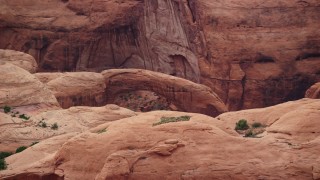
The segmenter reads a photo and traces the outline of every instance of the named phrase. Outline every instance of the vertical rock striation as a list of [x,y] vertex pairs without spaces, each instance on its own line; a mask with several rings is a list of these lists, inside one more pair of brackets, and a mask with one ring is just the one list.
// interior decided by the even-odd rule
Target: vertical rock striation
[[0,0],[0,48],[19,50],[31,54],[38,62],[40,71],[100,71],[112,68],[138,68],[161,72],[188,79],[196,82],[200,82],[212,88],[232,110],[268,106],[290,100],[303,98],[305,90],[320,79],[320,22],[320,3],[315,0],[300,1],[296,0],[267,1],[263,0],[227,0],[223,1],[211,0],[127,0],[123,1],[115,0],[103,1],[85,0],[81,1],[71,0],[50,0],[10,1]]

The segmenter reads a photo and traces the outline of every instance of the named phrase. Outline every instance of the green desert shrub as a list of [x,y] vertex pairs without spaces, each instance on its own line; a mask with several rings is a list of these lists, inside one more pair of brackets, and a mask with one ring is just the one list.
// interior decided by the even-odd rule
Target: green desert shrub
[[25,146],[21,146],[16,149],[16,153],[19,153],[25,150],[26,149],[28,148]]
[[153,124],[153,126],[155,126],[168,123],[174,122],[185,121],[189,121],[191,117],[192,116],[181,116],[179,117],[161,117],[160,121],[156,123]]
[[39,127],[46,128],[47,126],[46,122],[40,121],[38,124]]
[[14,153],[8,152],[0,152],[0,159],[3,159],[12,155]]
[[35,145],[39,143],[40,142],[32,142],[30,146],[30,147]]
[[55,123],[51,125],[51,129],[56,130],[58,129],[58,125],[59,124]]
[[248,126],[247,120],[243,119],[240,120],[236,123],[235,130],[245,130],[249,129],[249,124]]
[[258,122],[256,122],[252,124],[252,128],[257,128],[262,127],[262,124]]
[[26,114],[22,114],[18,116],[20,117],[19,118],[26,120],[29,120],[31,118],[25,115]]
[[3,170],[4,170],[8,167],[7,166],[5,159],[0,159],[0,171]]
[[250,130],[246,132],[244,137],[255,137],[255,135],[253,131],[251,130]]
[[9,106],[4,106],[3,109],[4,109],[4,113],[9,113],[10,112],[12,108]]
[[98,129],[97,134],[101,134],[102,133],[107,132],[106,128],[100,130],[99,131]]

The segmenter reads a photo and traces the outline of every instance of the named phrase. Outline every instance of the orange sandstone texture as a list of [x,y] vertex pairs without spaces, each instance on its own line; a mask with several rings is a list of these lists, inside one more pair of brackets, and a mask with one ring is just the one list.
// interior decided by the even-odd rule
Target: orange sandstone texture
[[[216,119],[204,115],[181,112],[159,111],[151,112],[128,118],[103,124],[77,135],[71,137],[67,135],[59,136],[43,141],[19,154],[10,157],[6,159],[9,165],[8,169],[0,172],[0,178],[5,179],[22,179],[27,176],[35,179],[49,177],[56,179],[124,179],[174,179],[303,179],[320,179],[318,151],[320,147],[320,136],[318,119],[320,115],[319,106],[320,101],[313,99],[304,99],[264,109],[257,109],[223,114]],[[247,118],[250,126],[253,121],[264,123],[266,130],[260,138],[245,138],[234,130],[235,122],[241,118]],[[159,122],[161,117],[178,117],[187,115],[192,117],[189,121],[173,122],[154,126],[153,124]]]
[[55,0],[46,1],[34,0],[26,2],[22,0],[10,1],[0,0],[0,48],[19,50],[31,54],[38,62],[40,71],[72,71],[76,70],[99,71],[111,68],[134,68],[147,69],[177,76],[207,85],[221,97],[222,101],[232,110],[270,106],[279,103],[304,97],[304,92],[313,84],[319,81],[320,62],[319,55],[320,3],[314,0],[300,1],[285,0],[279,1],[251,0],[227,0],[223,1],[193,0],[170,1],[160,0],[126,0],[121,2],[117,0],[101,1],[85,0],[81,1],[71,0],[67,1]]

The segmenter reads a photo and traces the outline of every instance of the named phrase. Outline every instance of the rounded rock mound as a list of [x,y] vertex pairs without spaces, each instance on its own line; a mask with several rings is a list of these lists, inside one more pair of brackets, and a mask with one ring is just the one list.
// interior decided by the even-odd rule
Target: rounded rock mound
[[21,52],[12,50],[8,50],[0,49],[0,62],[8,62],[26,70],[30,72],[31,73],[35,73],[37,69],[38,66],[36,61],[31,55]]
[[62,108],[68,108],[74,106],[101,106],[106,104],[105,95],[105,87],[106,89],[104,78],[101,74],[97,73],[89,72],[73,72],[71,73],[37,73],[36,76],[39,80],[47,84],[48,87],[56,97]]
[[[148,179],[272,179],[291,179],[293,174],[296,179],[317,179],[320,175],[320,159],[317,155],[320,147],[320,138],[318,130],[313,139],[307,139],[296,141],[297,135],[286,139],[271,132],[260,138],[248,138],[232,135],[227,131],[231,129],[222,125],[227,123],[228,119],[219,120],[205,115],[181,112],[155,111],[103,124],[70,138],[62,136],[45,140],[32,148],[6,159],[9,165],[8,170],[0,172],[0,177],[4,179],[19,179],[19,177],[34,176],[39,179],[50,175],[56,179],[144,179],[148,176]],[[319,105],[319,100],[306,100],[295,103],[286,103],[277,114],[281,112],[294,113],[296,107],[312,113],[319,113],[318,108],[311,108]],[[298,125],[306,115],[295,113],[296,119],[283,115],[276,126],[269,123],[268,127],[278,128],[285,120],[287,125],[291,123]],[[314,123],[317,117],[313,115],[313,119],[306,119],[305,125],[313,125],[319,128],[319,123]],[[266,116],[272,112],[264,111],[257,114],[256,110],[251,112],[247,110],[247,114]],[[307,136],[314,130],[304,127],[303,136]],[[25,161],[30,157],[37,157],[37,160]],[[55,144],[52,148],[48,148],[50,144]],[[293,106],[293,110],[287,109]]]
[[0,107],[6,106],[15,106],[13,107],[28,105],[42,105],[54,107],[60,107],[56,99],[49,89],[34,76],[27,71],[21,68],[10,63],[4,63],[6,62],[0,64],[0,72],[1,76],[0,77]]

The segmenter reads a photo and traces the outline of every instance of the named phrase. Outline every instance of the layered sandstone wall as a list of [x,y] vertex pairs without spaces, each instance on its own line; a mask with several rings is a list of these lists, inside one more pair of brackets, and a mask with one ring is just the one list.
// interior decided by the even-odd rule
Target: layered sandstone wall
[[206,61],[201,62],[201,66],[202,82],[211,87],[224,99],[231,109],[262,107],[294,99],[302,98],[306,89],[319,80],[320,66],[320,21],[320,2],[312,0],[302,1],[280,0],[282,1],[248,0],[235,1],[231,0],[217,1],[198,0],[194,2],[196,18],[202,28],[206,37],[208,51],[209,55]]
[[228,0],[222,1],[208,0],[152,0],[100,1],[86,0],[82,1],[68,0],[61,1],[57,0],[10,1],[0,0],[0,48],[14,49],[26,52],[34,56],[39,65],[39,71],[76,71],[80,70],[97,71],[112,68],[139,68],[162,72],[205,84],[213,89],[232,110],[267,106],[303,97],[305,90],[320,79],[320,22],[320,2],[315,0],[299,1],[286,0],[276,1],[254,0]]

